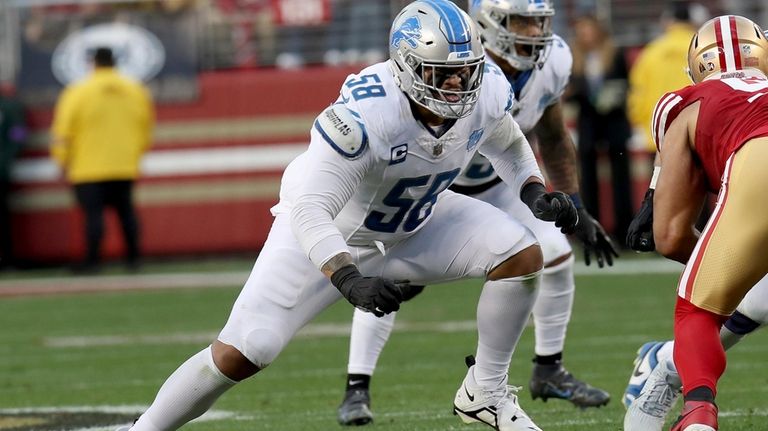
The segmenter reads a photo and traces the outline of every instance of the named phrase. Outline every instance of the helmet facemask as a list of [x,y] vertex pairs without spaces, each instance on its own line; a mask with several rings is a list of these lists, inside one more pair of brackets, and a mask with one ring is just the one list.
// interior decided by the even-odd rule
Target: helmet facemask
[[479,97],[485,61],[484,51],[478,30],[468,15],[449,0],[422,0],[408,4],[394,20],[390,33],[390,63],[396,83],[412,102],[425,108],[441,118],[456,119],[470,115]]
[[484,66],[484,57],[469,61],[452,63],[427,61],[412,54],[404,61],[413,72],[413,84],[408,94],[414,102],[428,109],[440,117],[456,119],[469,115],[477,100],[481,86]]
[[[542,66],[549,54],[553,38],[551,28],[551,15],[542,15],[528,16],[505,12],[498,9],[491,9],[486,16],[494,23],[496,33],[494,38],[487,38],[484,44],[487,49],[507,62],[517,70],[527,70]],[[489,32],[494,29],[484,29]],[[533,27],[536,31],[530,31]]]

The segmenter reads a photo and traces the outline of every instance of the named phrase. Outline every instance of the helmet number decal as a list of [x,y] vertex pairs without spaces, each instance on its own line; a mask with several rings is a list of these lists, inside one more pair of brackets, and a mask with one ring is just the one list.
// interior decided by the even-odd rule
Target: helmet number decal
[[353,99],[357,101],[373,97],[385,97],[386,93],[383,85],[381,85],[381,78],[376,74],[369,74],[367,75],[362,75],[357,79],[352,79],[346,82],[345,86],[350,89],[350,93]]

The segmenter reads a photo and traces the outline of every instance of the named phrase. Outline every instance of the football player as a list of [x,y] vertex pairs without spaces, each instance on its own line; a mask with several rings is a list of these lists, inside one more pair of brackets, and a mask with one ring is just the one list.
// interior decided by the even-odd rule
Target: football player
[[[647,342],[639,349],[624,397],[623,401],[627,411],[624,418],[624,431],[661,431],[668,415],[681,393],[682,383],[672,357],[674,342],[670,341]],[[734,312],[723,325],[720,331],[720,341],[726,351],[747,335],[768,324],[768,277],[764,277],[750,290]]]
[[298,330],[342,297],[364,311],[379,317],[398,310],[407,280],[418,285],[478,276],[486,278],[477,306],[478,345],[475,365],[470,367],[454,398],[454,410],[464,422],[482,422],[502,431],[540,430],[519,405],[514,386],[507,385],[507,373],[512,354],[532,308],[543,263],[542,252],[535,238],[523,225],[490,204],[446,190],[477,150],[487,156],[504,182],[517,193],[538,218],[554,222],[566,232],[572,231],[579,216],[568,195],[562,192],[547,192],[530,145],[508,111],[513,103],[509,84],[492,64],[487,67],[479,34],[470,17],[448,0],[422,0],[407,5],[394,20],[390,34],[390,59],[349,76],[342,85],[339,99],[316,117],[308,149],[288,166],[281,181],[280,201],[272,210],[275,217],[268,239],[233,307],[229,319],[213,344],[187,360],[164,382],[151,406],[130,429],[134,431],[172,431],[207,411],[225,391],[271,364]]
[[[586,264],[594,257],[600,267],[611,264],[616,253],[610,240],[598,222],[582,207],[578,192],[577,166],[574,146],[563,120],[560,98],[569,80],[572,60],[569,48],[561,38],[551,33],[550,21],[555,12],[550,1],[530,2],[526,0],[485,0],[473,2],[472,15],[478,24],[489,61],[499,67],[489,68],[489,73],[499,75],[511,83],[517,100],[512,109],[514,117],[524,132],[534,134],[538,139],[540,155],[553,188],[568,193],[576,204],[579,212],[579,221],[575,234],[584,245]],[[541,245],[545,263],[540,290],[533,312],[535,324],[535,353],[533,373],[529,386],[534,399],[562,398],[582,408],[605,405],[611,399],[609,394],[576,378],[562,366],[562,356],[566,331],[574,298],[574,282],[572,249],[566,237],[553,224],[535,219],[515,191],[503,183],[488,160],[479,153],[457,179],[451,190],[488,202],[513,216],[533,232]],[[370,405],[369,384],[379,356],[394,326],[394,313],[380,319],[363,312],[354,311],[345,397],[337,412],[340,425],[363,425],[374,420]],[[411,297],[420,291],[412,288],[408,292]]]
[[[682,384],[672,357],[673,341],[647,342],[639,350],[622,400],[627,410],[624,420],[624,431],[661,431],[668,414],[681,394]],[[747,335],[768,324],[768,275],[759,281],[746,295],[734,312],[723,325],[720,331],[720,340],[724,350],[728,350]],[[657,165],[653,177],[640,209],[630,225],[626,241],[631,249],[641,252],[655,251],[655,244],[653,238],[653,198],[660,169]],[[768,38],[768,31],[764,31],[764,36]]]
[[[652,130],[659,152],[659,168],[654,176],[658,181],[650,195],[653,202],[645,205],[645,218],[653,218],[653,235],[649,237],[638,227],[628,241],[642,247],[656,247],[663,255],[687,264],[679,283],[675,317],[673,359],[653,372],[672,381],[660,382],[652,374],[639,398],[633,402],[627,414],[638,411],[641,403],[663,407],[659,420],[649,420],[649,425],[632,429],[660,429],[674,397],[672,389],[684,387],[683,412],[673,426],[673,431],[717,431],[716,385],[725,367],[724,347],[729,347],[740,334],[752,331],[765,320],[764,305],[752,309],[749,304],[764,304],[765,292],[764,281],[768,267],[762,259],[752,259],[767,252],[768,224],[762,217],[749,217],[753,213],[761,213],[752,200],[764,181],[762,165],[768,160],[768,99],[762,97],[768,93],[768,43],[761,29],[750,20],[737,16],[721,16],[708,21],[697,32],[691,42],[688,55],[689,73],[694,85],[664,95],[655,107]],[[693,224],[708,191],[719,193],[715,211],[701,234],[695,231]],[[722,328],[729,315],[731,320]]]

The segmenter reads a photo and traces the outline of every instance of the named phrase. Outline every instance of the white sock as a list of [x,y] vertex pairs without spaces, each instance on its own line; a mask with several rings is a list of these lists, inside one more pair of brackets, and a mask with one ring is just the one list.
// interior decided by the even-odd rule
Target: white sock
[[539,293],[533,309],[535,332],[535,354],[541,356],[554,355],[563,351],[566,333],[571,314],[575,291],[575,286],[573,270],[575,258],[571,256],[566,260],[553,267],[543,268]]
[[484,284],[477,308],[477,324],[479,337],[474,370],[474,378],[481,387],[497,387],[503,383],[508,371],[512,355],[523,330],[529,318],[537,293],[539,281],[539,272],[532,275],[492,281],[488,281]]
[[377,317],[373,314],[355,308],[353,319],[350,341],[350,349],[348,367],[348,374],[356,374],[373,375],[379,356],[391,333],[394,323],[396,313],[391,313],[380,318]]
[[213,359],[210,346],[186,361],[165,381],[152,404],[133,426],[130,431],[168,431],[177,429],[186,423],[202,415],[211,407],[218,397],[237,383],[223,375],[215,365]]

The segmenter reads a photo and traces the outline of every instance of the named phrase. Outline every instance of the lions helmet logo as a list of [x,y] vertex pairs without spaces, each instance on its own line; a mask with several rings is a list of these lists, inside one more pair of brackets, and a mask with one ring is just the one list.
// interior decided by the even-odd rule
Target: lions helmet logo
[[400,43],[404,41],[410,45],[414,50],[417,46],[416,41],[421,38],[421,23],[416,15],[405,20],[399,28],[392,33],[392,46],[396,48],[400,46]]

